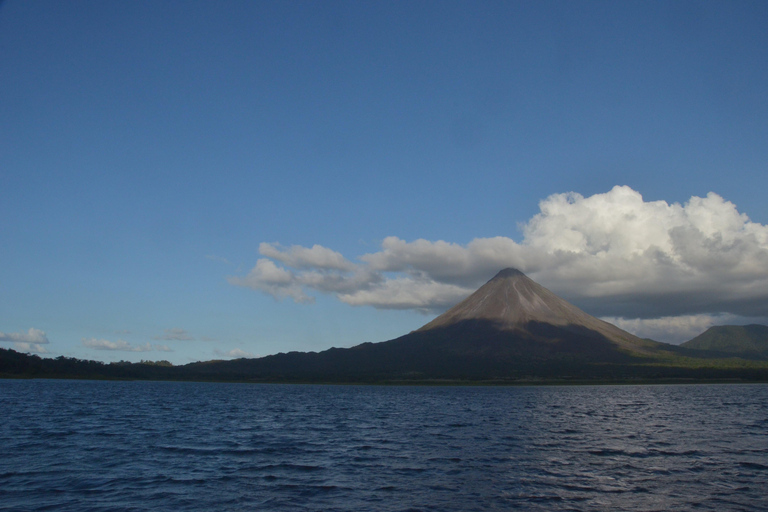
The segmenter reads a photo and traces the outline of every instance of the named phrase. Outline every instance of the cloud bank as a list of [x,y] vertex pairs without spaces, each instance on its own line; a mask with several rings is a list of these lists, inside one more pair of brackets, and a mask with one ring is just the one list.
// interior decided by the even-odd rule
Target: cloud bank
[[[302,304],[314,301],[313,293],[331,294],[347,304],[388,309],[411,309],[432,313],[441,312],[466,296],[504,267],[514,267],[594,315],[628,319],[656,319],[660,330],[666,319],[667,330],[689,325],[690,330],[706,324],[705,318],[719,318],[725,314],[741,316],[764,316],[768,308],[768,226],[753,222],[732,203],[711,192],[705,197],[692,197],[684,204],[644,200],[640,193],[626,186],[617,186],[608,192],[587,197],[573,192],[552,195],[540,202],[540,212],[520,226],[524,237],[520,242],[504,236],[475,239],[466,245],[421,239],[409,242],[393,236],[384,239],[379,251],[360,256],[356,263],[330,249],[317,245],[310,248],[262,243],[259,250],[262,256],[247,275],[228,278],[230,283],[267,293],[278,299],[289,298]],[[698,318],[686,324],[683,317]]]
[[27,353],[48,354],[49,352],[45,346],[41,344],[35,343],[20,342],[16,342],[14,345],[14,350]]
[[49,344],[49,341],[44,331],[35,328],[31,328],[25,333],[21,332],[15,333],[8,333],[0,332],[0,342],[13,342],[15,350],[22,352],[45,354],[49,352],[44,345]]
[[642,338],[648,338],[678,344],[691,339],[713,326],[734,323],[745,323],[743,319],[735,315],[725,314],[715,315],[702,314],[698,315],[682,315],[675,317],[665,317],[646,319],[637,318],[603,317],[603,320],[607,321]]
[[151,345],[149,342],[142,345],[133,345],[123,340],[112,341],[104,339],[88,338],[82,338],[82,345],[86,347],[98,350],[120,351],[135,352],[145,352],[154,351],[170,352],[173,350],[169,347],[164,345]]
[[27,333],[20,332],[18,333],[6,333],[0,332],[0,341],[33,344],[48,344],[49,342],[45,332],[41,330],[33,328],[30,328]]

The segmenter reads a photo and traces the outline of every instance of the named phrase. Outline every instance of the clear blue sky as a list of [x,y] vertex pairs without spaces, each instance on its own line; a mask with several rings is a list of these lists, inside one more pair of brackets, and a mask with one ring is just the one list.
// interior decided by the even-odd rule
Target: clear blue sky
[[768,308],[768,4],[762,1],[590,2],[202,2],[9,1],[0,4],[0,347],[99,360],[169,359],[174,362],[325,348],[391,339],[421,326],[503,266],[516,266],[589,312],[613,319],[638,333],[675,342],[714,323],[765,320]]

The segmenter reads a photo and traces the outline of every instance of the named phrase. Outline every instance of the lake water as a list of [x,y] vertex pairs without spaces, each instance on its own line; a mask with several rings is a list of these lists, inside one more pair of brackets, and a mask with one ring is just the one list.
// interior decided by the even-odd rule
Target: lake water
[[0,510],[114,511],[310,510],[365,511],[582,510],[586,511],[647,510],[768,510],[768,385],[692,385],[533,387],[408,387],[220,384],[203,383],[0,380]]

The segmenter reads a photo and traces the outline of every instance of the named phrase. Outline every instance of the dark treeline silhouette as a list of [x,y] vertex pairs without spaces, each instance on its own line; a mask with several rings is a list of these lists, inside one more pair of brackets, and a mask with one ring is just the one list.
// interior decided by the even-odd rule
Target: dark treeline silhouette
[[731,359],[711,359],[704,365],[690,365],[701,360],[680,359],[665,365],[626,361],[604,362],[591,362],[576,358],[562,357],[554,359],[524,358],[513,362],[500,360],[493,364],[480,357],[466,356],[462,358],[444,357],[424,365],[418,350],[401,354],[412,362],[404,367],[396,366],[402,359],[372,343],[356,347],[361,353],[353,353],[351,349],[332,349],[318,353],[293,352],[256,359],[200,362],[171,367],[165,362],[117,362],[109,363],[65,357],[47,358],[20,353],[10,349],[0,349],[0,378],[47,378],[137,380],[172,380],[244,382],[384,383],[494,383],[503,384],[547,382],[639,382],[672,381],[768,381],[768,362]]
[[107,379],[166,379],[170,377],[167,370],[173,367],[169,361],[132,363],[125,361],[106,363],[61,356],[54,358],[43,358],[36,355],[23,354],[10,349],[0,349],[0,377],[10,377]]

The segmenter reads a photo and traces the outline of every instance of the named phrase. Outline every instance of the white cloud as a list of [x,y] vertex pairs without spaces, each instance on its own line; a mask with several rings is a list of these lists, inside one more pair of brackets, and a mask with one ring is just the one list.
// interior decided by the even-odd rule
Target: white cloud
[[34,344],[38,345],[43,344],[48,344],[49,342],[45,332],[41,330],[33,328],[30,328],[27,333],[20,332],[18,333],[6,333],[0,332],[0,341],[12,342],[19,343]]
[[466,297],[470,291],[459,286],[431,281],[422,282],[417,280],[406,278],[388,279],[379,286],[373,289],[356,290],[351,293],[338,294],[338,298],[342,301],[353,306],[368,305],[381,308],[392,309],[414,309],[425,312],[431,311],[437,308],[447,308]]
[[183,341],[194,340],[195,338],[190,335],[185,329],[179,328],[173,328],[171,329],[165,329],[164,333],[165,334],[152,338],[156,340],[175,341]]
[[[260,251],[263,256],[247,276],[230,278],[231,283],[268,293],[276,298],[291,297],[295,302],[310,303],[312,292],[328,293],[351,305],[439,312],[471,292],[504,267],[514,267],[593,314],[612,317],[656,319],[657,328],[684,333],[703,323],[705,316],[720,318],[724,315],[760,316],[768,309],[768,226],[753,222],[730,202],[711,192],[705,197],[693,197],[684,204],[644,200],[636,190],[619,185],[608,192],[587,197],[574,193],[555,194],[540,202],[540,212],[520,226],[524,238],[519,242],[507,237],[478,238],[466,245],[421,239],[409,242],[396,237],[384,238],[379,251],[359,256],[357,264],[322,246],[283,248],[277,244],[261,244]],[[654,323],[645,323],[643,329],[649,330]],[[680,317],[674,322],[664,317]]]
[[315,245],[310,248],[294,245],[287,249],[275,243],[261,243],[259,247],[259,252],[266,257],[277,260],[290,267],[297,268],[327,269],[340,270],[342,271],[354,269],[354,264],[345,259],[341,254],[337,252],[319,245]]
[[288,297],[299,303],[309,303],[314,301],[314,298],[305,294],[300,283],[296,282],[296,276],[291,272],[277,266],[270,259],[260,258],[257,262],[255,267],[244,277],[230,277],[228,280],[231,284],[250,288],[261,291],[273,296],[277,300]]
[[14,349],[20,352],[32,353],[45,354],[50,352],[42,345],[37,343],[17,342],[14,345]]
[[233,358],[251,358],[258,357],[251,353],[238,348],[227,351],[222,351],[217,349],[213,352],[220,357]]
[[134,346],[123,340],[111,341],[104,339],[89,338],[91,339],[82,338],[82,343],[85,347],[101,350],[126,351],[141,352],[153,350],[148,342],[147,344],[138,346]]
[[705,331],[710,327],[721,324],[734,323],[738,319],[733,315],[713,315],[701,314],[699,315],[684,315],[673,317],[665,317],[646,319],[637,318],[631,319],[616,317],[603,317],[602,319],[642,338],[649,338],[654,340],[677,344],[687,341],[697,336]]
[[147,352],[155,350],[158,351],[169,352],[173,350],[164,345],[151,345],[149,342],[141,345],[133,345],[123,340],[112,341],[104,339],[88,338],[90,339],[82,338],[82,345],[86,347],[98,350],[123,351],[134,352]]
[[768,317],[746,317],[725,313],[727,314],[715,314],[683,315],[672,317],[648,318],[637,318],[603,317],[602,319],[640,337],[674,344],[678,344],[689,340],[701,334],[714,325],[723,325],[768,324]]

